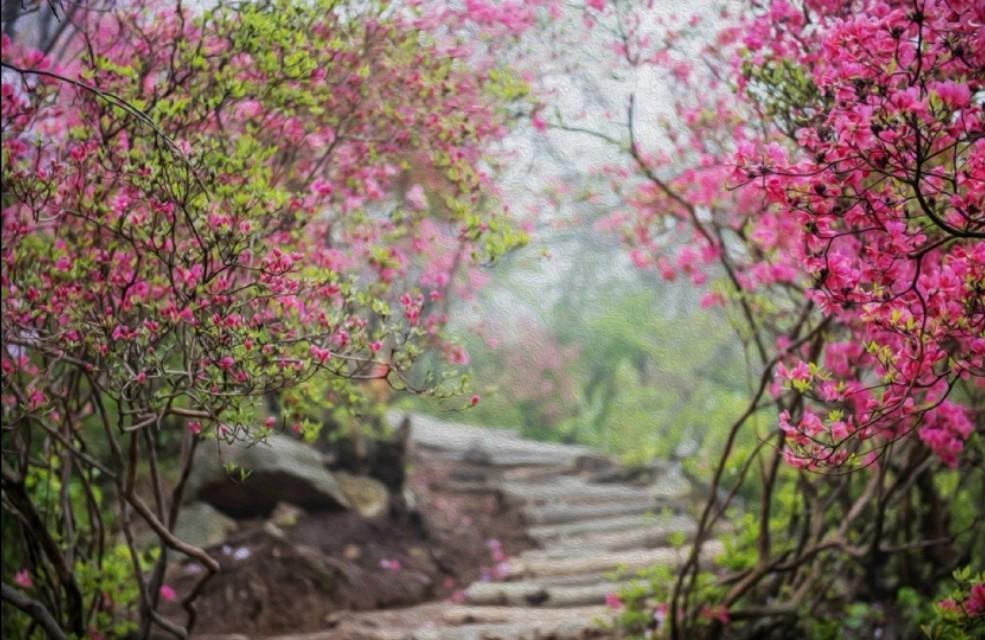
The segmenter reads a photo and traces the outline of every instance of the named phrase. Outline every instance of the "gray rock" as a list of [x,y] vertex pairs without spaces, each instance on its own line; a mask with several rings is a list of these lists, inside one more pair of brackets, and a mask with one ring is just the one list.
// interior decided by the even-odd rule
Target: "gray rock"
[[342,472],[336,472],[334,475],[349,503],[353,507],[365,518],[375,518],[385,513],[389,505],[389,493],[385,485],[375,479],[364,476],[357,476]]
[[180,539],[192,545],[199,547],[207,547],[219,544],[225,541],[237,528],[236,522],[207,503],[201,502],[196,502],[182,507],[179,513],[174,533]]
[[272,521],[268,521],[263,524],[262,530],[271,537],[278,540],[286,540],[286,534],[282,528]]
[[[350,508],[350,503],[336,479],[323,465],[321,455],[313,448],[295,439],[277,434],[269,434],[266,443],[223,445],[218,448],[214,442],[203,443],[198,449],[192,471],[189,477],[187,494],[190,498],[207,502],[221,511],[234,517],[268,516],[279,502],[291,503],[308,510]],[[248,471],[249,475],[242,481],[236,473],[231,478],[225,467],[229,463]]]

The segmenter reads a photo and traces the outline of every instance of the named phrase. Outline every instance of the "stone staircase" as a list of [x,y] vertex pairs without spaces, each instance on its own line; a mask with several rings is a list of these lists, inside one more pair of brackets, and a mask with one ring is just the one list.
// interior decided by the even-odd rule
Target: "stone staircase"
[[[464,603],[431,603],[406,609],[352,614],[328,631],[290,636],[291,640],[571,640],[614,637],[603,629],[613,612],[605,606],[607,594],[616,592],[635,570],[655,565],[679,565],[688,551],[687,543],[697,527],[688,507],[694,502],[690,484],[673,466],[655,467],[644,481],[623,480],[615,463],[586,447],[528,441],[511,432],[453,424],[426,416],[411,416],[411,441],[416,456],[435,456],[453,461],[456,471],[452,476],[456,491],[496,492],[523,511],[529,535],[539,546],[508,560],[508,568],[500,581],[476,582],[463,591]],[[706,550],[714,555],[717,543],[709,543]]]

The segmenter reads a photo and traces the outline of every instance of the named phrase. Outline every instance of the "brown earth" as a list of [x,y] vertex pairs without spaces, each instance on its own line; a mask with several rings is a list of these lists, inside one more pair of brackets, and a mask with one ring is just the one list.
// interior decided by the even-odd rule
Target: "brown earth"
[[[456,465],[434,458],[415,460],[407,481],[416,499],[412,509],[394,507],[389,514],[368,521],[352,511],[300,513],[293,524],[258,521],[241,522],[240,530],[222,545],[207,550],[221,565],[221,571],[208,582],[196,604],[198,614],[195,635],[234,632],[248,636],[330,629],[343,612],[394,608],[443,599],[458,600],[461,589],[480,578],[481,570],[493,564],[487,541],[497,539],[508,556],[532,547],[517,507],[509,507],[496,492],[456,492],[448,478]],[[198,578],[197,565],[187,564],[174,568],[167,579],[178,593],[187,593]]]

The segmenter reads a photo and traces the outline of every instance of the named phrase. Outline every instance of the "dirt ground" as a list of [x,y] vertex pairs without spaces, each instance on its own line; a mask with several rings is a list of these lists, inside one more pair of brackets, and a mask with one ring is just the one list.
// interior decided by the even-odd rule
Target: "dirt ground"
[[[301,513],[293,525],[273,526],[271,522],[256,521],[241,523],[241,530],[222,545],[207,550],[221,564],[221,572],[210,580],[196,604],[198,615],[196,633],[241,633],[249,636],[330,628],[342,612],[401,607],[432,600],[455,599],[464,586],[493,572],[495,560],[491,547],[498,545],[509,556],[530,547],[519,514],[503,504],[497,495],[449,492],[446,480],[454,467],[433,460],[413,467],[407,481],[417,501],[413,509],[402,509],[369,521],[352,512]],[[175,568],[167,578],[179,593],[187,593],[198,577],[197,565],[185,564]]]

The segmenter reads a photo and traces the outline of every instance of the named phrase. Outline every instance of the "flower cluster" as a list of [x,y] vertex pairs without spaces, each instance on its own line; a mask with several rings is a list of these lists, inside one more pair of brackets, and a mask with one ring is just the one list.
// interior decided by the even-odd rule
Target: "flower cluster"
[[[364,376],[385,355],[389,376],[408,370],[420,348],[436,341],[447,316],[442,301],[453,286],[458,294],[479,282],[465,272],[521,240],[495,208],[475,206],[487,180],[479,167],[485,145],[503,133],[502,115],[482,76],[468,71],[466,52],[416,29],[411,18],[350,19],[317,3],[291,11],[254,6],[238,11],[221,6],[193,17],[178,8],[137,6],[106,15],[92,14],[76,45],[86,51],[74,63],[60,64],[4,39],[3,112],[4,183],[3,246],[4,403],[11,419],[51,411],[51,398],[69,369],[79,368],[98,389],[125,396],[135,415],[166,414],[173,406],[196,412],[196,431],[203,432],[240,408],[238,399],[291,387],[323,371],[338,379]],[[39,358],[51,358],[59,364],[36,370]],[[465,355],[449,347],[449,359],[461,364]],[[399,301],[402,316],[389,308]]]
[[951,398],[954,386],[964,379],[982,387],[985,380],[985,108],[978,94],[985,86],[980,2],[919,2],[807,3],[807,14],[780,0],[746,26],[741,63],[744,96],[776,113],[774,138],[755,137],[737,150],[733,180],[755,186],[769,204],[768,212],[798,226],[790,249],[812,304],[839,323],[841,341],[829,344],[822,357],[837,361],[829,380],[809,390],[811,399],[834,410],[824,422],[808,409],[795,426],[793,457],[809,465],[845,462],[852,452],[871,458],[886,443],[913,432],[948,466],[956,466],[962,446],[972,432],[971,415]]
[[[735,304],[749,325],[751,343],[764,366],[776,366],[772,395],[787,408],[778,425],[788,437],[786,459],[798,468],[872,464],[889,443],[913,434],[949,466],[957,466],[963,446],[980,418],[971,401],[985,389],[985,91],[981,3],[971,2],[806,2],[802,7],[778,0],[736,21],[728,16],[710,33],[698,18],[655,36],[631,22],[622,63],[669,79],[675,121],[660,152],[651,154],[629,129],[632,166],[606,169],[627,204],[600,225],[621,231],[636,266],[655,269],[667,280],[681,275],[702,286],[711,274],[716,284],[701,301],[704,306]],[[691,64],[684,52],[703,41],[702,66]],[[731,85],[717,69],[729,69]],[[644,179],[634,184],[633,170]]]
[[[524,241],[490,185],[488,151],[507,132],[507,106],[524,95],[508,73],[469,45],[464,22],[433,22],[429,6],[395,9],[385,2],[341,3],[331,0],[219,3],[199,8],[151,0],[101,9],[76,4],[56,58],[28,48],[4,12],[2,91],[3,198],[0,303],[4,447],[19,464],[4,468],[4,486],[44,485],[32,478],[58,460],[59,486],[72,493],[22,539],[49,543],[24,555],[34,561],[18,584],[37,584],[59,604],[55,614],[78,637],[95,616],[123,616],[123,603],[89,606],[71,572],[73,558],[100,573],[104,538],[112,532],[102,512],[127,513],[124,529],[141,519],[159,534],[161,544],[196,558],[206,576],[218,567],[208,555],[173,538],[173,529],[184,482],[162,490],[156,455],[161,442],[182,443],[179,477],[186,477],[197,447],[207,439],[261,441],[277,425],[313,437],[322,409],[362,403],[367,378],[419,393],[451,391],[448,376],[413,368],[427,348],[436,353],[435,363],[464,364],[468,356],[443,338],[450,300],[481,284],[477,269]],[[162,581],[167,553],[139,578],[141,638],[159,621],[157,604],[177,597]],[[102,507],[96,479],[114,483],[120,510]],[[156,489],[152,507],[134,486],[148,472]],[[132,566],[141,566],[131,543]]]

